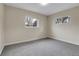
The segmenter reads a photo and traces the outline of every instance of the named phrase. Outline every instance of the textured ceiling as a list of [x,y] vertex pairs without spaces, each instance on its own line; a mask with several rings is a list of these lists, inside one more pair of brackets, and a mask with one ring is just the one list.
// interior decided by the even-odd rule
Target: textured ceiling
[[42,5],[39,3],[6,3],[5,5],[11,6],[23,9],[28,10],[42,14],[47,16],[58,12],[61,11],[71,8],[78,6],[79,4],[75,3],[50,3],[46,5]]

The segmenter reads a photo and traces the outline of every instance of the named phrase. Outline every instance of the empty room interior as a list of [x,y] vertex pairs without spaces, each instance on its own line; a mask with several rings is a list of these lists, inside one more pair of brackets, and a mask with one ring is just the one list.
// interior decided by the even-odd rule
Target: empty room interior
[[0,56],[79,56],[79,4],[77,3],[45,3],[47,4],[43,3],[0,3]]

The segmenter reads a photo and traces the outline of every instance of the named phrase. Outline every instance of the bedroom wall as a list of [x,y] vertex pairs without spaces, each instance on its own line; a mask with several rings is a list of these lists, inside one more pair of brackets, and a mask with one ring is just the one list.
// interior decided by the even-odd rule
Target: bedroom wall
[[[5,45],[8,45],[17,43],[30,41],[35,40],[42,38],[48,37],[47,36],[47,32],[46,34],[47,30],[46,32],[47,22],[47,20],[46,22],[47,18],[47,17],[43,15],[36,13],[30,11],[17,8],[8,6],[5,6],[6,13],[5,14],[5,31],[6,29],[5,33],[5,37],[6,41],[5,40]],[[39,28],[25,28],[24,22],[25,16],[31,16],[38,19],[39,21]]]
[[4,47],[4,5],[2,4],[0,4],[0,55]]
[[[78,29],[79,31],[79,25],[78,27],[79,23],[79,15],[78,17],[79,13],[79,7],[72,8],[67,10],[62,11],[55,14],[49,16],[45,16],[37,13],[26,10],[21,9],[13,7],[7,6],[5,6],[5,11],[6,9],[5,16],[5,38],[6,42],[5,40],[5,45],[8,45],[17,43],[30,41],[35,40],[42,38],[48,37],[57,39],[58,40],[64,41],[67,42],[74,44],[75,44],[79,45],[79,34]],[[36,28],[25,28],[24,25],[24,20],[25,16],[31,16],[36,18],[39,19],[40,25],[39,23],[40,27],[35,29]],[[71,21],[70,24],[55,24],[55,18],[60,16],[69,16],[71,17]]]
[[[48,32],[48,37],[55,38],[55,39],[67,42],[74,44],[75,44],[79,45],[79,6],[74,8],[73,8],[63,11],[59,12],[48,17],[48,29],[49,27]],[[71,17],[71,21],[70,24],[56,24],[55,22],[55,18],[60,16],[70,16]]]

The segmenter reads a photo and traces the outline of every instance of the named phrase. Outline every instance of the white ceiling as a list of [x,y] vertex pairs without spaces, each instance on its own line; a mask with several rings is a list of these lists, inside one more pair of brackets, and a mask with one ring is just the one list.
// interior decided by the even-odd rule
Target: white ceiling
[[46,5],[42,5],[39,3],[6,3],[8,4],[4,4],[6,5],[15,7],[23,9],[28,10],[42,14],[47,16],[58,12],[61,11],[71,8],[76,7],[74,6],[79,6],[79,4],[75,3],[74,4],[72,3],[50,3]]

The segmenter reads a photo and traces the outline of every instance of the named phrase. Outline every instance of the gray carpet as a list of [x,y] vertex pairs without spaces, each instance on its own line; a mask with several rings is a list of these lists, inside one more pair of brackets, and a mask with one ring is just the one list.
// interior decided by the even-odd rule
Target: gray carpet
[[75,45],[64,42],[52,39],[43,39],[39,40],[26,43],[22,43],[8,46],[5,47],[2,53],[2,56],[79,56],[79,46],[77,45]]

